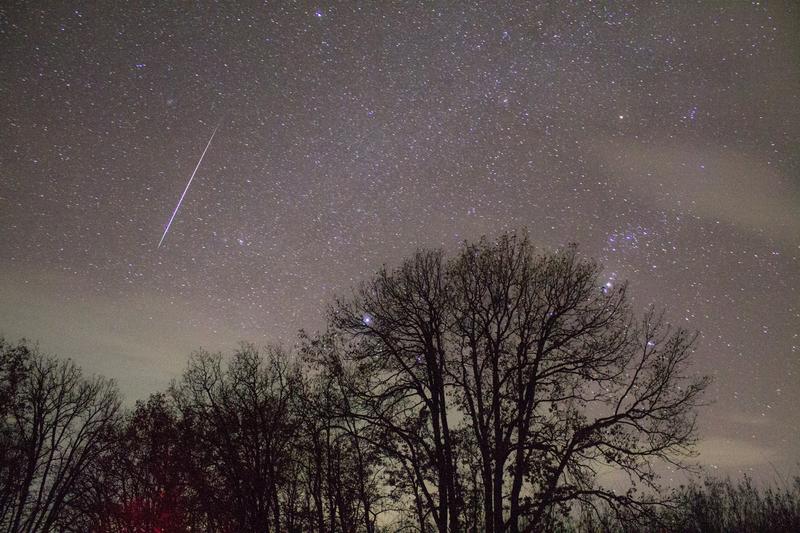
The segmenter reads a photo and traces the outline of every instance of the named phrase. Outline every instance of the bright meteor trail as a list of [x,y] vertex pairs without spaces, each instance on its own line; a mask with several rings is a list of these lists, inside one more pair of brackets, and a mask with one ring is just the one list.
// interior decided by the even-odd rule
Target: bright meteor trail
[[203,151],[197,164],[189,179],[187,184],[166,226],[163,234],[158,244],[157,248],[160,248],[182,203],[196,173],[199,168],[208,149],[219,127],[219,124],[214,130],[204,150]]

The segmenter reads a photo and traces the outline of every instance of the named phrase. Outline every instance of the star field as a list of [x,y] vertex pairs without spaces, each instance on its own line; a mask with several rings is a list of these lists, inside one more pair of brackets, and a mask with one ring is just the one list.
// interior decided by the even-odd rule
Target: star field
[[[800,451],[800,262],[800,12],[794,3],[619,2],[499,3],[252,3],[246,6],[163,3],[64,5],[33,1],[0,8],[0,333],[39,339],[43,349],[74,358],[87,370],[114,377],[131,400],[164,387],[182,368],[189,352],[199,347],[228,350],[239,340],[292,343],[298,328],[318,329],[332,296],[425,245],[454,250],[463,241],[527,226],[533,241],[545,249],[573,242],[605,264],[608,288],[629,279],[635,305],[663,304],[672,323],[702,332],[695,368],[716,377],[708,398],[715,403],[701,413],[701,463],[730,472],[796,469]],[[218,131],[161,248],[156,248],[164,227],[213,129]]]

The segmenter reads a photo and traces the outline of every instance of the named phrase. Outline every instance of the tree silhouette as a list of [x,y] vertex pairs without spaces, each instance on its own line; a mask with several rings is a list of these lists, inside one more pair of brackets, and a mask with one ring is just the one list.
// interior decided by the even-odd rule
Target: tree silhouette
[[690,533],[743,533],[747,532],[780,533],[791,531],[800,531],[800,476],[792,479],[782,479],[781,485],[758,487],[746,476],[738,482],[707,477],[700,483],[692,482],[687,486],[681,486],[673,491],[673,504],[662,508],[655,514],[641,515],[604,506],[600,515],[584,515],[576,527],[588,533],[615,531],[623,533],[655,533],[667,531]]
[[0,473],[0,523],[12,532],[35,532],[69,528],[60,522],[73,511],[72,507],[80,500],[79,488],[84,475],[106,450],[110,442],[108,435],[118,420],[119,399],[114,384],[101,378],[84,378],[79,368],[69,360],[60,361],[24,345],[14,347],[2,341],[0,345],[1,368],[5,378],[10,376],[10,380],[3,385],[3,464]]
[[[377,530],[377,518],[384,510],[384,478],[379,449],[374,444],[377,439],[376,430],[350,414],[351,406],[350,401],[339,377],[324,370],[309,377],[306,381],[306,390],[299,396],[302,425],[301,433],[306,455],[303,468],[308,484],[308,492],[312,497],[311,513],[314,517],[308,530],[319,531],[362,531],[373,533]],[[310,339],[304,336],[303,355],[309,360],[318,363],[319,354],[330,351],[332,338]]]
[[18,433],[19,428],[15,423],[14,414],[21,412],[25,409],[24,399],[20,390],[29,370],[32,354],[26,345],[22,343],[16,346],[7,343],[0,337],[0,524],[10,525],[13,521],[25,463],[24,443]]
[[383,444],[384,452],[398,464],[397,471],[413,490],[413,498],[423,528],[427,516],[431,516],[438,532],[459,531],[463,500],[458,479],[456,450],[450,417],[453,399],[452,388],[447,386],[447,326],[450,290],[446,283],[442,253],[438,251],[423,251],[406,261],[393,273],[383,269],[373,280],[360,286],[351,300],[338,300],[330,313],[331,328],[337,333],[351,338],[358,346],[345,355],[354,365],[354,378],[349,381],[348,393],[355,409],[351,414],[381,429],[390,437]]
[[[392,270],[385,268],[331,305],[327,332],[313,336],[301,335],[298,351],[242,344],[231,357],[200,351],[191,354],[185,372],[165,392],[155,394],[121,417],[116,388],[103,378],[85,378],[73,363],[42,354],[24,343],[14,346],[0,340],[0,527],[13,532],[63,531],[130,532],[233,531],[377,533],[383,530],[514,533],[569,528],[580,508],[582,529],[703,528],[707,508],[738,528],[740,516],[729,513],[735,500],[757,502],[763,512],[746,520],[763,526],[772,512],[783,525],[796,522],[796,494],[759,496],[752,488],[663,491],[658,484],[656,461],[682,467],[695,441],[695,414],[709,379],[691,375],[688,368],[697,336],[671,327],[652,309],[639,316],[632,311],[625,284],[612,288],[604,285],[599,264],[581,257],[574,246],[538,255],[524,234],[465,244],[452,259],[439,250],[421,250]],[[599,483],[597,471],[610,468],[626,474],[631,488],[621,493]]]
[[206,529],[218,531],[283,530],[291,515],[285,500],[291,497],[291,484],[296,481],[293,476],[293,441],[296,433],[297,421],[292,410],[292,396],[297,388],[300,377],[295,366],[290,365],[285,354],[276,349],[269,349],[265,357],[253,346],[244,344],[234,355],[226,367],[222,367],[222,355],[197,352],[191,356],[188,367],[182,378],[171,387],[170,392],[181,419],[182,440],[188,463],[187,476],[195,492],[197,510],[206,518]]
[[81,489],[80,513],[71,520],[72,529],[76,531],[121,532],[191,531],[193,525],[200,525],[193,522],[189,487],[185,475],[186,468],[176,412],[164,393],[155,393],[146,401],[137,402],[135,408],[123,419],[110,437],[114,443],[102,457],[94,463],[84,477]]
[[[439,251],[421,251],[392,272],[382,269],[374,279],[361,285],[350,298],[337,301],[330,314],[332,332],[350,345],[335,364],[353,370],[348,391],[357,407],[352,414],[379,427],[393,437],[383,450],[406,476],[405,483],[418,507],[419,529],[426,530],[429,516],[438,531],[457,531],[469,527],[489,532],[532,531],[546,526],[559,512],[566,513],[571,503],[602,500],[615,507],[635,508],[642,513],[658,500],[637,494],[636,484],[655,489],[654,459],[678,464],[694,442],[695,410],[709,379],[684,375],[696,337],[683,330],[671,330],[653,310],[636,319],[629,308],[625,285],[610,291],[602,285],[599,265],[579,258],[574,247],[536,257],[526,236],[506,235],[495,241],[466,245],[458,256],[447,262]],[[596,485],[596,469],[610,464],[628,474],[633,487],[623,495]],[[478,461],[474,470],[465,459],[470,456]],[[473,501],[473,512],[467,512],[466,500]]]

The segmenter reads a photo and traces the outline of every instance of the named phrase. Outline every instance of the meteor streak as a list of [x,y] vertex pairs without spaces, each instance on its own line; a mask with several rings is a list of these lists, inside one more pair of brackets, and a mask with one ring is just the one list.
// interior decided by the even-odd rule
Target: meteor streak
[[157,248],[160,248],[182,203],[196,173],[199,168],[208,149],[219,127],[219,124],[214,130],[204,150],[203,151],[197,164],[189,179],[187,184],[181,195],[177,204],[166,226],[163,234],[158,244]]

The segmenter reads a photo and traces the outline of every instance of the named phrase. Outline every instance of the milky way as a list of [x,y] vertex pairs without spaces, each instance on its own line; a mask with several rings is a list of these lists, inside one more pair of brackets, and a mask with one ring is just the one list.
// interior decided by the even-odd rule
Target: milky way
[[[0,331],[8,337],[38,339],[45,350],[74,358],[88,371],[114,377],[131,400],[163,387],[182,369],[189,351],[200,347],[229,350],[241,339],[292,344],[297,328],[320,329],[326,303],[386,263],[394,264],[421,246],[442,246],[452,251],[464,240],[522,227],[545,249],[577,241],[583,253],[603,261],[610,287],[629,279],[635,306],[661,305],[673,324],[702,331],[695,369],[716,377],[708,398],[715,403],[701,412],[701,462],[726,473],[796,471],[800,453],[800,304],[800,152],[800,12],[794,2],[652,2],[423,4],[266,2],[248,7],[157,2],[134,6],[100,2],[76,8],[35,1],[0,7]],[[198,146],[224,115],[225,121],[170,230],[168,243],[157,249],[164,220],[197,160]]]

